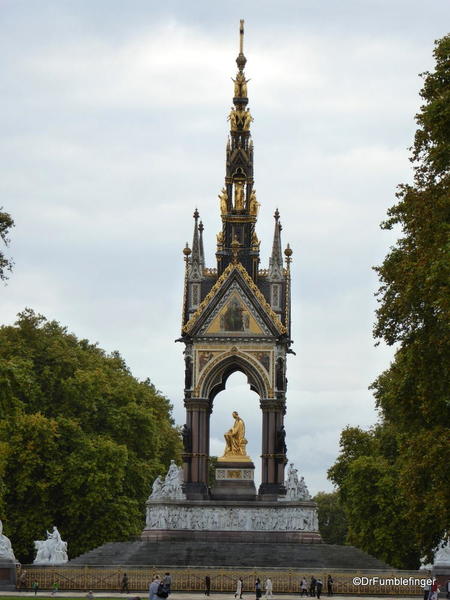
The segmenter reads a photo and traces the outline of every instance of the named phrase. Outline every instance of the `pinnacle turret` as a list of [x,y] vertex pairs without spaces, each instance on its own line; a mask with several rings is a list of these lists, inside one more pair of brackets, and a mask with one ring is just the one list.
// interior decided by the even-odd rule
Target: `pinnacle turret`
[[283,259],[281,243],[281,234],[282,226],[279,220],[280,216],[278,209],[274,212],[275,225],[271,256],[269,260],[268,279],[271,281],[281,281],[284,279],[283,266]]

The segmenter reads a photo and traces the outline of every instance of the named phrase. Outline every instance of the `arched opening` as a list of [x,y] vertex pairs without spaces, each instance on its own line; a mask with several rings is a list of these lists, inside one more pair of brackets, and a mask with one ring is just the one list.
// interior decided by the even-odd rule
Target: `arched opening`
[[246,426],[247,452],[254,462],[255,468],[255,484],[258,489],[261,478],[261,412],[259,404],[259,396],[256,392],[251,390],[247,377],[243,372],[236,370],[226,377],[224,382],[225,388],[217,394],[214,400],[212,413],[210,419],[210,456],[222,456],[225,447],[224,434],[233,424],[232,412],[236,410],[244,421]]

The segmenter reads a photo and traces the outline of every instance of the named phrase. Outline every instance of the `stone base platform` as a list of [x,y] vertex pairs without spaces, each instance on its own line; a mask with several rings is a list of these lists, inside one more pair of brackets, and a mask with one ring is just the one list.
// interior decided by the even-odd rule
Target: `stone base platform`
[[[301,572],[314,573],[319,569],[349,569],[353,571],[361,570],[386,569],[391,568],[381,561],[352,546],[340,546],[321,543],[280,543],[275,541],[258,543],[246,542],[218,542],[191,540],[143,541],[109,543],[69,561],[67,567],[86,565],[107,566],[119,565],[128,570],[134,567],[144,566],[172,571],[174,567],[187,568],[201,567],[266,569],[289,568]],[[366,591],[360,587],[358,593]]]

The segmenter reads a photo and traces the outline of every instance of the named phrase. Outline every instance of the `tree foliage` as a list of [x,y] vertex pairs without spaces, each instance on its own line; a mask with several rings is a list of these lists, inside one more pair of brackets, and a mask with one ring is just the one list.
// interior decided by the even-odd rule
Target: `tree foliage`
[[15,326],[1,327],[0,333],[0,508],[7,532],[11,537],[16,555],[25,562],[32,558],[32,541],[43,537],[45,530],[56,524],[69,544],[69,555],[75,556],[105,542],[123,539],[139,534],[143,527],[146,501],[149,494],[151,480],[166,470],[171,458],[179,458],[181,447],[179,434],[171,417],[171,406],[149,381],[140,382],[133,377],[118,352],[108,355],[95,345],[77,338],[58,323],[27,310],[21,314]]
[[325,492],[318,492],[313,499],[318,505],[319,530],[325,543],[332,544],[345,544],[348,530],[346,516],[340,501],[339,494],[336,492],[329,493]]
[[[3,211],[3,207],[0,207],[0,238],[6,248],[9,244],[9,237],[8,237],[10,230],[14,225],[14,221],[9,214]],[[7,272],[12,270],[13,263],[12,259],[6,257],[2,250],[0,250],[0,280],[5,281],[8,277]]]
[[[388,217],[381,227],[385,229],[401,228],[401,236],[388,253],[382,265],[376,268],[380,280],[374,337],[396,346],[396,351],[392,365],[371,384],[382,420],[374,431],[346,430],[341,437],[341,455],[330,471],[330,477],[338,485],[349,519],[350,535],[356,544],[399,567],[417,566],[419,554],[431,557],[433,550],[449,529],[450,517],[450,404],[449,392],[450,254],[449,232],[450,212],[450,34],[436,42],[434,54],[436,62],[435,71],[423,73],[424,85],[420,95],[424,101],[416,118],[418,126],[415,136],[411,159],[414,166],[414,184],[398,186],[397,202],[388,212]],[[408,531],[410,554],[403,556],[394,551],[402,531]],[[374,536],[364,531],[362,520],[369,505],[378,518],[373,522]],[[365,500],[363,490],[358,491],[356,472],[360,479],[372,482]],[[394,454],[388,461],[379,441],[384,438],[392,448]],[[384,485],[389,502],[384,508],[378,493]],[[385,530],[384,546],[376,541],[378,526]],[[392,483],[390,495],[387,477]]]

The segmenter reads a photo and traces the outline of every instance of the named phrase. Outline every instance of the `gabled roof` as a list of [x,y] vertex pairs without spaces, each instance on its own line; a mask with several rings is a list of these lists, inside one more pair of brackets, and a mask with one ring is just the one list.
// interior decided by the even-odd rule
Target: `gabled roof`
[[252,308],[251,313],[258,321],[261,332],[259,335],[281,335],[287,333],[286,327],[282,323],[279,317],[272,309],[244,267],[239,263],[230,263],[188,321],[182,329],[182,333],[194,335],[202,330],[209,319],[213,318],[226,294],[233,292],[232,287],[234,283],[234,292],[239,294],[245,306]]

